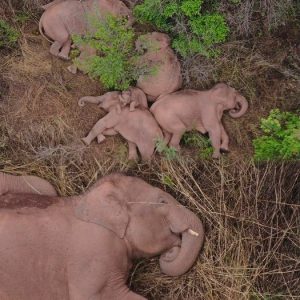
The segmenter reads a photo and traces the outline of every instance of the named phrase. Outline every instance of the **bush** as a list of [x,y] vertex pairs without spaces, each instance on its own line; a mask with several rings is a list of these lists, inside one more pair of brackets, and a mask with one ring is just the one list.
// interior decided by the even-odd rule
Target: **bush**
[[19,37],[19,33],[5,21],[0,19],[0,48],[11,48],[15,46],[17,41]]
[[77,36],[73,37],[74,44],[79,47],[83,45],[96,49],[99,55],[89,57],[82,62],[76,58],[74,59],[74,63],[84,69],[92,77],[100,80],[105,88],[110,89],[125,90],[129,88],[142,72],[142,68],[140,69],[136,66],[136,62],[138,59],[138,55],[135,49],[134,44],[135,34],[132,28],[127,26],[127,20],[117,18],[109,15],[107,18],[101,20],[98,18],[90,17],[89,21],[92,28],[93,28],[92,33],[83,37]]
[[156,142],[156,150],[161,154],[168,160],[173,160],[178,158],[178,152],[175,148],[171,147],[168,147],[164,140],[158,139]]
[[199,149],[198,152],[198,156],[202,159],[210,159],[213,153],[213,149],[211,145],[210,140],[206,137],[202,135],[197,132],[186,132],[183,136],[182,140],[184,145],[195,147]]
[[298,115],[288,112],[282,112],[277,109],[273,109],[265,120],[264,117],[261,121],[261,128],[264,134],[262,137],[256,138],[253,142],[255,150],[254,158],[259,161],[265,160],[290,159],[300,159],[300,118]]
[[174,49],[184,57],[197,53],[207,56],[205,57],[215,56],[218,52],[213,49],[213,46],[218,43],[225,41],[229,33],[229,29],[223,16],[217,13],[207,14],[201,14],[201,7],[204,0],[178,0],[174,1],[166,0],[145,0],[143,4],[137,5],[134,9],[134,14],[138,21],[145,23],[150,23],[156,26],[158,30],[168,32],[174,39],[172,45]]

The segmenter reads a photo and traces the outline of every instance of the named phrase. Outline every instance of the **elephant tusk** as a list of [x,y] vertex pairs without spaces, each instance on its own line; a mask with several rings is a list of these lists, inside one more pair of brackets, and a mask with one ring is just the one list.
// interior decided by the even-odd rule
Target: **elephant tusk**
[[199,236],[199,233],[196,232],[190,229],[188,229],[188,233],[194,236]]

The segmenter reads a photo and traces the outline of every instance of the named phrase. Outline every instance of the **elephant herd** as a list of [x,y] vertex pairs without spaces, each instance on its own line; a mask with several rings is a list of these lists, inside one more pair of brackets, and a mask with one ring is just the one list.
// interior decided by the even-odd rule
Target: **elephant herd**
[[[89,190],[78,196],[59,197],[53,185],[38,177],[9,175],[0,172],[0,294],[0,299],[51,299],[85,300],[89,299],[128,300],[146,299],[131,291],[126,284],[132,263],[136,258],[160,256],[160,265],[162,272],[170,276],[178,276],[188,271],[194,263],[203,244],[204,236],[203,225],[197,216],[179,203],[169,194],[148,184],[141,179],[117,173],[105,176],[97,181]],[[155,74],[139,76],[136,86],[124,91],[111,91],[99,96],[84,96],[77,103],[82,107],[87,103],[97,104],[108,113],[97,122],[83,141],[88,145],[96,138],[99,144],[108,136],[120,133],[128,142],[130,159],[137,160],[139,151],[143,160],[151,160],[157,140],[164,140],[167,145],[178,149],[182,135],[187,131],[195,129],[203,134],[208,133],[214,150],[213,157],[218,159],[221,150],[228,151],[229,138],[221,122],[223,111],[229,110],[229,114],[234,118],[242,116],[248,108],[247,100],[233,88],[223,83],[217,84],[209,90],[203,91],[182,88],[181,64],[170,46],[170,39],[165,33],[154,32],[139,36],[136,42],[136,49],[143,52],[141,62],[158,66]],[[134,21],[131,10],[120,0],[56,0],[44,6],[45,10],[40,21],[40,32],[53,42],[49,53],[68,60],[71,47],[71,34],[83,34],[87,32],[86,14],[96,8],[101,15],[110,14],[127,18],[130,27]],[[31,199],[42,202],[50,201],[54,203],[46,208],[23,208],[7,209],[2,207],[1,203],[24,202]],[[81,58],[88,54],[82,49]],[[72,65],[68,70],[77,71]],[[153,102],[150,108],[147,102]]]
[[[233,88],[223,83],[216,84],[211,90],[202,91],[182,89],[182,78],[180,62],[171,48],[169,36],[163,33],[153,32],[138,37],[135,43],[136,50],[143,53],[138,63],[156,68],[154,74],[141,75],[137,80],[136,86],[127,91],[120,92],[116,91],[97,97],[84,97],[79,100],[80,105],[86,102],[96,103],[108,113],[105,117],[98,121],[87,136],[82,140],[89,145],[93,139],[97,137],[98,144],[102,142],[106,136],[120,134],[128,141],[129,149],[129,159],[137,159],[137,148],[143,160],[149,160],[154,152],[156,142],[163,139],[167,145],[179,150],[179,145],[182,135],[187,131],[196,130],[203,134],[208,133],[213,149],[213,158],[220,158],[220,150],[228,151],[229,138],[221,122],[223,111],[228,110],[230,115],[235,118],[242,116],[247,110],[249,102]],[[71,46],[71,34],[85,34],[89,29],[86,15],[95,10],[102,16],[109,14],[119,17],[127,17],[129,27],[133,24],[134,20],[131,10],[120,0],[56,0],[46,6],[40,21],[40,30],[42,34],[53,41],[50,49],[50,53],[61,58],[68,59]],[[81,48],[80,60],[90,55],[96,55],[92,49]],[[155,103],[148,109],[147,100]],[[70,66],[69,71],[76,71],[76,67]]]

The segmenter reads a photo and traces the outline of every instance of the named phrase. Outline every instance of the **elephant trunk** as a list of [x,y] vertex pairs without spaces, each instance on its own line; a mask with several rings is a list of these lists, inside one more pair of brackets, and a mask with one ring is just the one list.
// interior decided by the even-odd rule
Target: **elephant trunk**
[[238,108],[231,109],[229,112],[229,115],[233,118],[238,118],[244,115],[248,108],[248,101],[245,99],[246,98],[240,95],[237,95],[236,100],[236,101]]
[[86,102],[95,104],[99,104],[100,103],[102,99],[101,100],[101,96],[97,97],[89,96],[85,96],[87,97],[83,97],[79,99],[78,104],[78,105],[82,107],[84,106]]
[[[182,242],[180,248],[176,247],[171,249],[160,257],[160,267],[162,272],[170,276],[178,276],[183,274],[189,270],[194,263],[200,251],[203,244],[204,238],[204,231],[202,223],[197,216],[190,211],[183,207],[180,207],[180,212],[175,213],[170,210],[169,216],[171,231],[178,234],[182,234]],[[175,208],[178,210],[178,207]]]

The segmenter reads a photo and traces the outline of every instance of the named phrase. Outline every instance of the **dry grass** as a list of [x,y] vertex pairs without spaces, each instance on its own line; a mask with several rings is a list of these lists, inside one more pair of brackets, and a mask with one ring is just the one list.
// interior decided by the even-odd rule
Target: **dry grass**
[[[193,151],[186,150],[180,160],[171,162],[157,156],[151,164],[138,164],[126,162],[127,148],[120,137],[109,138],[100,147],[94,143],[89,147],[85,147],[80,140],[90,129],[103,112],[95,106],[78,107],[77,101],[80,96],[101,94],[102,90],[97,83],[80,74],[74,76],[66,70],[68,63],[49,56],[48,45],[36,32],[37,24],[29,22],[19,27],[22,33],[18,49],[12,52],[2,51],[0,58],[0,169],[13,174],[35,174],[47,179],[55,185],[61,195],[74,195],[85,189],[101,176],[117,171],[142,177],[147,181],[168,191],[182,203],[199,215],[205,225],[206,233],[205,245],[196,264],[190,272],[176,279],[161,275],[156,258],[137,262],[129,279],[130,287],[151,299],[231,299],[300,299],[300,220],[299,216],[300,196],[300,163],[278,163],[255,166],[250,158],[252,151],[251,139],[258,134],[259,119],[275,106],[288,110],[296,110],[299,106],[299,59],[295,50],[296,37],[288,28],[273,37],[234,41],[223,46],[223,56],[211,61],[198,57],[184,63],[185,85],[194,88],[208,88],[216,81],[225,81],[237,88],[249,99],[250,109],[246,116],[239,120],[232,120],[225,116],[225,123],[231,139],[231,154],[218,161],[200,161]],[[17,5],[30,8],[36,14],[39,1],[30,0]],[[0,13],[5,14],[5,19],[10,19],[11,9],[0,4]],[[13,9],[16,2],[10,1]]]
[[[276,165],[268,164],[258,168],[251,161],[225,162],[197,162],[186,158],[176,163],[168,162],[156,162],[152,168],[152,181],[160,186],[166,176],[171,183],[166,189],[174,195],[185,205],[198,214],[204,222],[206,230],[206,237],[204,249],[196,264],[190,272],[178,278],[171,278],[161,275],[156,259],[141,261],[136,267],[131,278],[131,283],[135,289],[149,296],[150,299],[296,299],[300,292],[300,280],[299,276],[300,266],[299,254],[300,240],[299,231],[300,221],[299,217],[300,201],[300,165],[280,164]],[[144,176],[141,171],[139,175]]]

